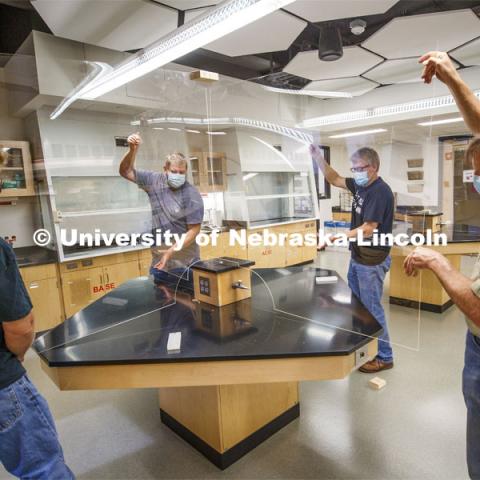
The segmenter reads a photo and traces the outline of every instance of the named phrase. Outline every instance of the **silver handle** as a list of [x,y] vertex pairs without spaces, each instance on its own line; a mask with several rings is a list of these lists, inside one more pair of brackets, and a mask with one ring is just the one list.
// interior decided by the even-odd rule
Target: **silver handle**
[[31,282],[29,286],[30,290],[31,289],[39,288],[40,285],[36,282]]
[[241,280],[238,281],[233,283],[232,286],[233,289],[238,289],[249,290],[249,288],[243,284]]

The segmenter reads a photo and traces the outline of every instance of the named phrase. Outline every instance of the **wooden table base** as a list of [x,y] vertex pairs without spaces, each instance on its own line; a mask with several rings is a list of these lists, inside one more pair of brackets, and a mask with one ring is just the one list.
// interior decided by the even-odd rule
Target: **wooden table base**
[[160,409],[162,422],[195,448],[219,468],[223,470],[235,462],[286,425],[298,417],[300,413],[298,386],[298,382],[287,382],[285,383],[254,384],[172,388],[159,389]]

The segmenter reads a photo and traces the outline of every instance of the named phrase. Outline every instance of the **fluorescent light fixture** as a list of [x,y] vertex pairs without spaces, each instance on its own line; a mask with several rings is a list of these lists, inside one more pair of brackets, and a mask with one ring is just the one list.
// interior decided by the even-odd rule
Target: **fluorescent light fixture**
[[186,129],[186,132],[198,134],[202,133],[198,130]]
[[179,58],[245,26],[293,2],[295,0],[225,0],[218,5],[209,9],[204,13],[164,36],[136,54],[126,60],[101,77],[89,78],[75,89],[62,103],[66,105],[62,111],[77,99],[95,99],[107,93],[147,74]]
[[308,90],[306,89],[297,90],[291,89],[280,88],[268,86],[263,85],[263,88],[269,92],[294,95],[312,96],[328,98],[353,98],[353,94],[345,92],[327,91]]
[[[402,114],[416,112],[438,108],[456,106],[453,96],[447,95],[440,97],[436,97],[398,104],[391,105],[356,111],[317,117],[305,120],[299,127],[304,128],[311,128],[371,119],[373,119]],[[474,92],[477,98],[480,98],[480,89]]]
[[178,132],[182,131],[182,129],[173,127],[168,127],[168,130],[172,131],[176,131]]
[[164,128],[162,127],[153,127],[154,130],[164,130]]
[[463,117],[456,117],[454,118],[450,118],[446,119],[438,120],[423,122],[418,123],[419,126],[423,126],[425,127],[439,125],[454,123],[463,122]]
[[259,174],[257,173],[249,173],[245,175],[244,175],[242,179],[243,181],[247,181],[252,178],[253,178]]
[[340,134],[329,136],[329,138],[336,139],[353,137],[372,134],[387,132],[387,130],[382,128],[365,130],[362,131],[348,132]]
[[207,131],[206,134],[209,135],[215,136],[216,135],[225,135],[228,133],[221,131]]
[[140,120],[135,120],[137,121],[132,121],[131,120],[130,125],[135,126],[139,126],[140,124]]

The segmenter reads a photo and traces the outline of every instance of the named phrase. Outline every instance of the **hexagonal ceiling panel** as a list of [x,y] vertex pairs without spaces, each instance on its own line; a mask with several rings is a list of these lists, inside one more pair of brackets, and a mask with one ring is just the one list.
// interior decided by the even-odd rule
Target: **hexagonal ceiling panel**
[[161,3],[168,5],[179,10],[185,10],[197,8],[202,7],[206,7],[214,5],[220,3],[221,0],[161,0]]
[[318,22],[336,19],[349,18],[357,16],[363,16],[384,13],[392,7],[399,0],[322,0],[321,2],[317,0],[297,0],[297,1],[283,8],[311,22]]
[[363,46],[385,57],[390,59],[420,56],[426,52],[432,50],[448,51],[465,43],[480,35],[480,20],[471,10],[467,9],[431,14],[418,15],[396,18],[375,33],[364,42]]
[[322,80],[346,77],[351,77],[359,75],[368,70],[382,61],[380,57],[361,48],[356,46],[344,48],[344,53],[341,59],[331,62],[321,61],[318,56],[318,50],[307,51],[298,53],[282,71],[312,80]]
[[[327,91],[331,92],[348,93],[354,96],[360,96],[372,90],[378,86],[378,84],[369,80],[359,77],[350,77],[348,78],[329,80],[314,81],[307,85],[303,90]],[[324,98],[326,97],[319,96],[319,98]]]
[[[231,57],[256,54],[275,51],[280,51],[288,49],[293,42],[307,26],[307,23],[282,11],[277,11],[260,19],[255,22],[224,36],[220,39],[205,46],[204,48]],[[189,21],[207,10],[202,9],[186,12],[185,21]],[[264,34],[268,31],[268,35]]]
[[406,83],[415,82],[421,82],[422,65],[418,64],[418,56],[410,59],[406,59],[388,60],[364,74],[365,77],[382,84]]
[[55,35],[66,38],[90,44],[123,51],[141,48],[145,47],[151,43],[177,28],[178,14],[175,10],[156,4],[134,0],[104,0],[95,3],[94,9],[90,0],[70,0],[62,2],[55,0],[36,0],[32,4]]
[[466,66],[473,66],[480,65],[480,37],[478,39],[464,46],[449,52],[451,57]]

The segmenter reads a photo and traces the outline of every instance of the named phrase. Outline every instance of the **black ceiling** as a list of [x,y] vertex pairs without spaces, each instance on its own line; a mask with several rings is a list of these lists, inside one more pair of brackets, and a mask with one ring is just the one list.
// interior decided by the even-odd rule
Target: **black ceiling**
[[[360,17],[368,22],[365,32],[358,36],[351,33],[349,24],[355,17],[325,22],[313,23],[306,21],[308,25],[287,50],[264,54],[235,57],[229,57],[203,49],[199,49],[177,60],[176,63],[191,67],[209,70],[241,79],[256,79],[262,83],[280,87],[301,88],[310,81],[290,74],[282,73],[283,69],[298,52],[318,49],[319,30],[322,26],[334,24],[340,30],[344,46],[358,45],[391,20],[397,17],[470,8],[480,17],[480,1],[462,0],[400,0],[389,10],[383,14]],[[27,0],[0,0],[0,54],[13,54],[33,29],[51,33],[48,27]],[[184,12],[179,11],[179,25],[183,23]],[[161,0],[143,0],[154,3],[161,4]]]

